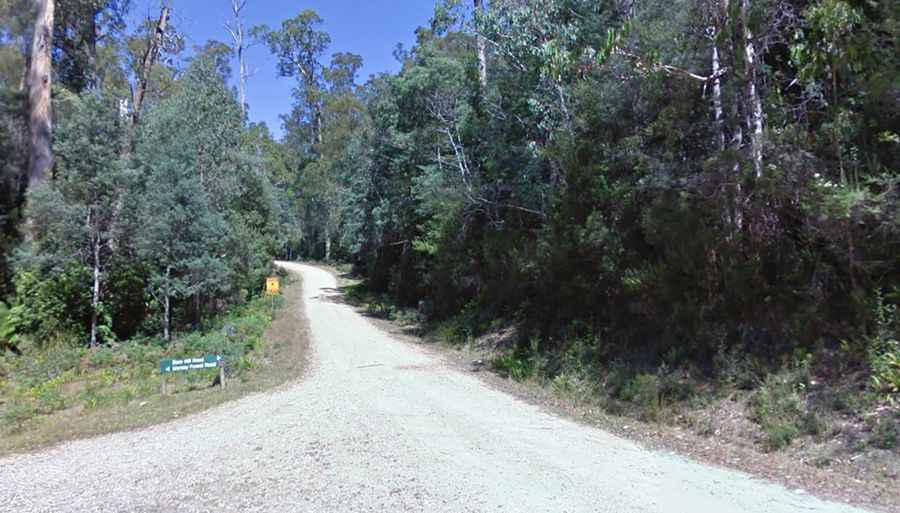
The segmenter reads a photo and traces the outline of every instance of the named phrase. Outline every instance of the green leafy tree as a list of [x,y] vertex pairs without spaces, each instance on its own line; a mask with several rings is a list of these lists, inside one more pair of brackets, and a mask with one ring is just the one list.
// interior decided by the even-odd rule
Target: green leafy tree
[[95,348],[102,338],[111,339],[110,322],[103,300],[107,291],[107,263],[115,252],[122,249],[120,234],[124,228],[123,203],[134,179],[118,155],[124,133],[122,122],[115,105],[93,94],[72,98],[66,117],[59,127],[54,148],[57,158],[57,178],[31,193],[29,209],[35,221],[31,266],[44,273],[79,265],[90,271],[91,279],[85,285],[90,291],[90,315],[89,344]]
[[313,10],[304,10],[295,17],[284,21],[279,29],[273,30],[266,26],[258,26],[251,29],[251,34],[265,43],[276,57],[279,75],[283,77],[293,77],[297,79],[296,98],[303,101],[310,133],[310,145],[321,143],[322,123],[321,111],[322,107],[323,83],[321,58],[332,40],[326,32],[316,29],[324,22]]
[[221,289],[222,282],[227,278],[227,267],[221,258],[222,241],[221,235],[226,229],[224,219],[211,210],[207,195],[194,168],[187,166],[176,158],[163,158],[149,165],[146,191],[142,193],[141,216],[143,223],[136,242],[137,254],[149,263],[151,270],[148,282],[148,291],[162,307],[162,333],[165,340],[171,340],[173,301],[186,299],[203,292],[215,292]]

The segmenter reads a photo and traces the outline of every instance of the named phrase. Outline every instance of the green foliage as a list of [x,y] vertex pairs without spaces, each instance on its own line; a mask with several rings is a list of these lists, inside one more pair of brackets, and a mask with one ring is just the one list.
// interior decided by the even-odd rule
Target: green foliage
[[[271,321],[271,302],[269,297],[256,296],[252,300],[223,316],[207,331],[186,334],[168,344],[156,338],[137,338],[108,347],[89,349],[79,344],[62,344],[48,348],[44,344],[20,345],[23,354],[0,353],[0,431],[21,429],[29,422],[37,421],[60,410],[75,407],[90,409],[125,404],[159,394],[160,381],[159,364],[161,359],[206,354],[222,354],[227,362],[226,371],[231,378],[242,379],[249,370],[264,364],[269,347],[263,336]],[[170,379],[170,387],[202,388],[210,386],[218,370],[213,369]],[[276,308],[283,306],[279,297]]]
[[173,330],[189,318],[198,328],[204,318],[229,304],[243,302],[259,290],[270,267],[271,258],[279,246],[279,205],[259,152],[244,139],[243,116],[213,56],[203,54],[191,63],[172,94],[147,111],[139,130],[126,126],[131,118],[121,115],[114,94],[95,90],[78,97],[65,92],[60,94],[60,120],[54,143],[57,165],[56,179],[29,192],[28,213],[34,238],[17,256],[16,296],[7,322],[20,338],[46,345],[53,340],[79,339],[108,344],[143,332],[156,334],[165,320]]
[[33,242],[20,256],[19,271],[44,275],[67,268],[82,268],[96,271],[98,289],[95,295],[93,277],[82,282],[91,310],[90,323],[91,343],[96,344],[98,335],[105,340],[114,339],[103,302],[103,294],[106,290],[106,263],[114,251],[115,241],[128,232],[127,219],[120,215],[126,191],[133,187],[135,175],[127,170],[120,154],[124,133],[121,119],[112,103],[92,94],[79,97],[68,97],[68,111],[56,134],[54,145],[57,163],[57,179],[29,192],[27,216],[33,220]]
[[803,399],[804,392],[808,385],[808,369],[804,362],[791,369],[769,375],[752,397],[752,419],[760,425],[764,432],[763,445],[770,450],[778,450],[787,446],[800,434],[818,435],[824,430],[824,425],[814,410],[809,410]]
[[[820,0],[783,18],[756,6],[746,21],[754,33],[776,35],[788,46],[756,48],[762,66],[747,75],[743,21],[737,10],[718,12],[704,4],[649,2],[629,16],[595,2],[493,2],[484,14],[471,19],[460,2],[440,2],[430,29],[420,30],[415,48],[397,54],[404,62],[398,74],[373,77],[355,97],[329,96],[321,144],[309,144],[310,104],[298,102],[288,127],[288,141],[298,141],[292,162],[307,182],[294,187],[301,206],[306,257],[322,257],[328,241],[364,275],[372,292],[391,296],[377,307],[392,316],[390,303],[423,311],[445,338],[463,342],[480,337],[497,320],[516,325],[543,342],[497,359],[504,373],[526,376],[537,371],[566,384],[618,360],[636,369],[692,367],[714,374],[721,384],[751,390],[797,351],[836,348],[839,340],[864,338],[873,323],[870,305],[878,290],[891,288],[898,281],[898,154],[892,131],[900,110],[894,92],[896,13],[879,5],[865,8],[836,0]],[[747,80],[755,80],[764,115],[762,176],[755,177],[750,123],[737,114],[751,111]],[[473,28],[492,41],[487,85],[479,81]],[[889,382],[894,350],[881,341],[870,359]],[[710,45],[715,43],[723,70],[716,94],[708,77]],[[593,334],[599,336],[575,351],[571,342]],[[715,95],[723,108],[717,121]]]
[[[871,369],[871,385],[874,390],[892,403],[896,403],[900,397],[900,337],[897,332],[900,328],[900,313],[896,304],[886,304],[882,293],[876,293],[874,299],[875,335],[868,340],[867,357],[868,363]],[[897,295],[896,288],[893,295]]]
[[7,322],[14,332],[28,336],[31,341],[39,346],[51,346],[62,339],[72,336],[79,338],[84,336],[88,320],[90,316],[88,290],[84,285],[90,281],[88,269],[78,264],[72,264],[48,276],[43,276],[35,271],[20,272],[16,277],[15,283],[17,292],[16,301],[10,310]]
[[888,450],[896,448],[900,439],[900,416],[889,413],[879,417],[875,425],[871,442],[877,448]]
[[9,343],[15,331],[11,319],[9,309],[6,304],[0,301],[0,347]]
[[660,408],[661,392],[661,384],[659,376],[654,374],[641,373],[637,375],[620,390],[619,395],[620,399],[627,401],[633,402],[640,406],[654,410]]
[[[864,401],[850,382],[836,402],[847,412],[896,401],[900,383],[897,309],[900,302],[900,154],[896,9],[893,3],[816,0],[720,10],[710,2],[649,0],[635,10],[589,0],[493,0],[474,17],[464,1],[439,1],[430,27],[419,29],[414,47],[396,52],[401,68],[357,86],[360,57],[341,52],[324,61],[330,39],[318,14],[306,9],[278,26],[251,30],[277,58],[279,75],[297,80],[282,142],[261,125],[248,126],[229,86],[225,48],[213,42],[202,45],[181,74],[165,59],[155,66],[141,126],[124,128],[119,109],[152,30],[151,22],[130,35],[103,34],[95,63],[71,47],[56,48],[58,177],[49,186],[28,192],[35,239],[15,257],[15,290],[0,335],[27,350],[66,343],[98,331],[103,342],[157,335],[163,323],[183,335],[171,348],[227,352],[238,369],[252,367],[258,318],[237,341],[218,342],[198,328],[258,292],[274,255],[347,260],[365,277],[371,293],[360,299],[381,316],[431,322],[443,338],[465,344],[502,325],[515,325],[521,337],[493,365],[515,379],[545,378],[560,390],[590,393],[602,381],[606,399],[635,405],[653,419],[690,395],[689,384],[696,375],[754,393],[753,414],[772,450],[822,426],[807,410],[805,365],[785,363],[834,353],[847,340],[839,376],[860,369],[869,387]],[[6,261],[18,234],[24,99],[11,91],[24,63],[4,42],[0,55],[0,280],[13,276]],[[125,2],[76,2],[59,41],[120,27]],[[28,30],[18,1],[9,4],[0,31],[19,43]],[[156,358],[169,349],[124,345],[129,359]],[[477,36],[489,39],[487,82],[480,79]],[[174,31],[165,41],[163,55],[176,55],[185,43]],[[84,389],[93,403],[107,400],[98,390]],[[48,389],[46,408],[58,404]]]
[[525,357],[512,354],[508,354],[497,357],[491,362],[494,370],[504,376],[510,377],[518,381],[524,381],[533,375],[534,371],[533,361]]

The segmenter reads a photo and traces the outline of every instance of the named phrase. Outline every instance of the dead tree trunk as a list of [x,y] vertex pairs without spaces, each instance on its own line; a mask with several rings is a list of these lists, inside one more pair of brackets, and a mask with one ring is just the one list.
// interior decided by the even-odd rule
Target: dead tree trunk
[[233,19],[232,24],[226,24],[226,28],[229,32],[232,38],[234,46],[233,47],[238,60],[239,74],[239,79],[238,83],[240,104],[242,114],[246,115],[246,82],[249,75],[247,69],[245,59],[245,51],[247,47],[244,36],[245,32],[241,14],[246,4],[246,0],[232,0],[231,4],[232,6]]
[[133,125],[139,124],[141,110],[148,86],[150,74],[154,65],[157,61],[161,50],[170,15],[170,7],[165,3],[161,9],[161,13],[154,32],[149,39],[140,67],[136,85],[133,91],[133,106],[132,121]]
[[29,93],[29,119],[30,141],[28,181],[30,190],[44,181],[53,164],[53,159],[51,146],[52,130],[51,82],[52,74],[51,55],[55,5],[54,0],[37,0],[37,10],[27,82]]

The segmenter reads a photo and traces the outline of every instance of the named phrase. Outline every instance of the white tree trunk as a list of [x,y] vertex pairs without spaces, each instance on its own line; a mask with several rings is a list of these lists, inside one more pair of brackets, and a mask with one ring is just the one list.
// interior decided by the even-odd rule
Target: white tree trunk
[[753,34],[749,24],[750,0],[742,0],[741,9],[743,29],[743,42],[745,57],[745,77],[746,83],[745,114],[747,130],[751,133],[751,156],[756,177],[760,178],[763,173],[763,117],[762,104],[757,85],[757,77],[758,59]]
[[716,31],[712,45],[712,73],[714,77],[712,88],[715,125],[715,143],[718,150],[722,152],[725,148],[724,117],[723,110],[721,70],[721,62],[717,43],[715,40]]
[[232,0],[231,4],[233,16],[233,20],[231,25],[226,24],[226,28],[229,32],[233,41],[233,48],[238,59],[239,75],[238,85],[240,104],[242,114],[246,115],[246,82],[249,75],[247,69],[245,59],[245,51],[247,47],[244,37],[245,33],[243,22],[241,16],[242,11],[246,5],[246,0]]
[[[486,41],[482,34],[477,34],[476,39],[478,59],[479,81],[483,90],[487,85],[487,66]],[[484,13],[484,7],[483,0],[474,0],[474,7],[476,20],[480,20]]]
[[[735,185],[733,203],[733,222],[736,233],[741,231],[743,226],[743,217],[744,203],[741,180],[741,165],[739,161],[736,161],[733,168]],[[730,119],[732,134],[731,143],[735,155],[739,155],[743,147],[743,126],[740,116],[740,102],[734,98],[731,103],[731,114]],[[735,48],[732,40],[731,51],[732,62],[736,61],[735,56],[739,50]],[[723,3],[723,11],[728,17],[729,7],[729,2],[726,0]]]
[[171,291],[169,283],[172,267],[167,265],[166,272],[166,280],[164,302],[163,336],[165,341],[171,341]]
[[239,69],[239,90],[241,113],[246,116],[247,103],[246,96],[246,83],[248,75],[244,55],[244,48],[240,47],[238,51]]
[[51,58],[55,3],[54,0],[36,0],[37,11],[34,29],[27,82],[29,93],[29,118],[30,140],[28,181],[30,189],[44,181],[53,164],[51,145],[52,131],[52,112],[51,95],[52,65]]
[[95,235],[93,242],[93,274],[92,297],[91,305],[92,307],[91,326],[90,339],[90,347],[95,348],[98,344],[98,336],[99,308],[101,297],[100,279],[101,275],[100,268],[101,264],[100,257],[100,239],[99,235]]
[[324,231],[325,247],[325,261],[331,261],[331,255],[332,245],[330,231],[326,224]]

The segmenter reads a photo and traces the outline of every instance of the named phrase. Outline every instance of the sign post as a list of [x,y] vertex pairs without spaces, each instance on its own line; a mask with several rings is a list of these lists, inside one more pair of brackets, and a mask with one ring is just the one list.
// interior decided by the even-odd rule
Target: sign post
[[218,368],[220,387],[225,388],[225,377],[224,373],[225,361],[222,355],[205,355],[201,357],[176,359],[166,359],[160,361],[160,372],[162,375],[161,394],[166,396],[167,390],[167,375],[171,373],[182,372]]
[[280,282],[278,277],[268,277],[266,280],[266,294],[272,296],[280,294]]
[[272,316],[273,320],[275,316],[275,296],[280,294],[280,282],[278,277],[268,277],[266,280],[266,295],[271,296]]

